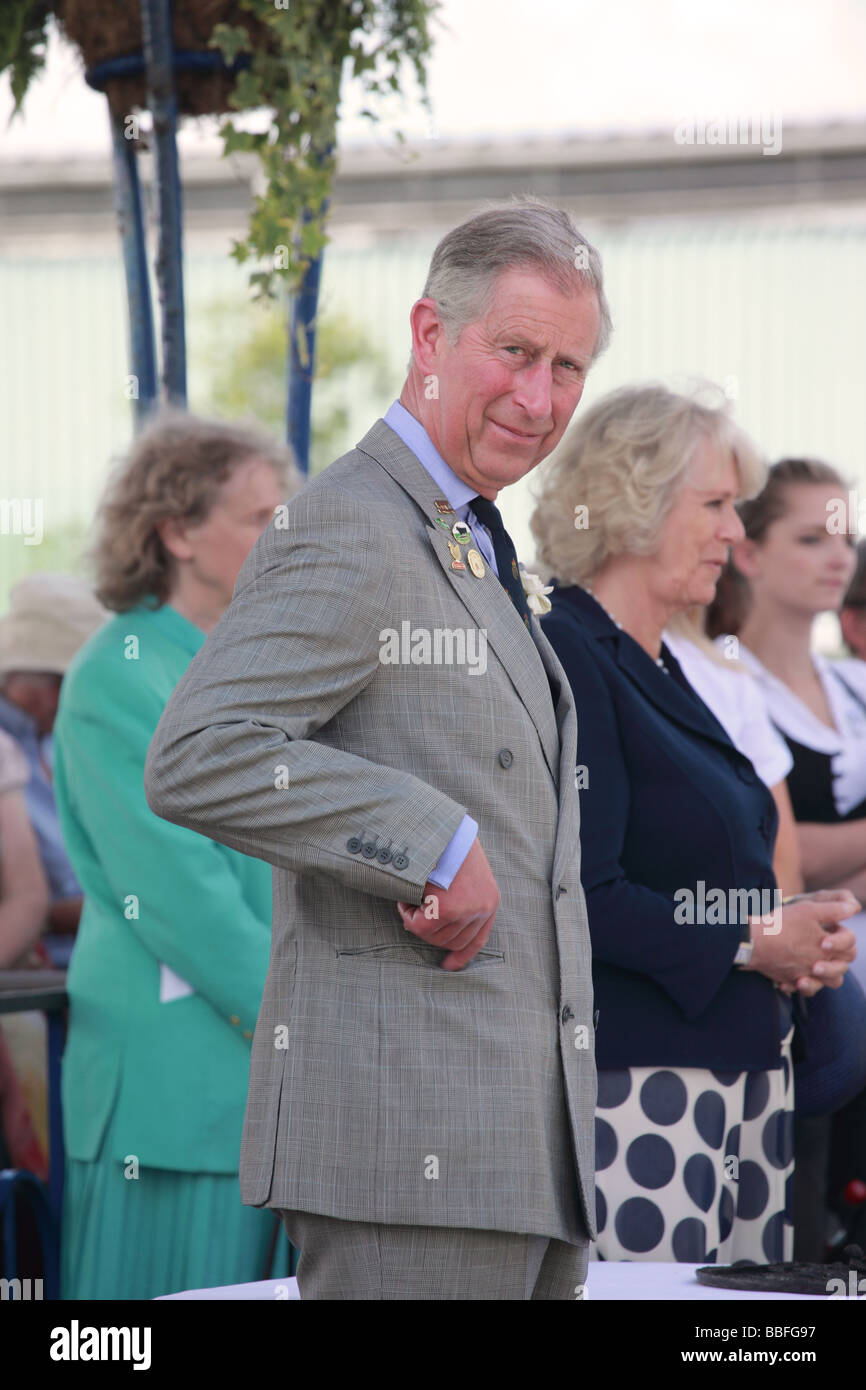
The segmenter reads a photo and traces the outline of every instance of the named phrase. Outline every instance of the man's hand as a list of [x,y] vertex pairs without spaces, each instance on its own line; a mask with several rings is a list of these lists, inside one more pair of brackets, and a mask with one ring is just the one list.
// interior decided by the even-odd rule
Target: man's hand
[[851,931],[840,926],[841,922],[860,910],[860,904],[848,890],[822,890],[814,893],[799,895],[782,906],[782,930],[777,934],[762,931],[760,919],[753,920],[754,950],[750,967],[774,980],[787,993],[798,991],[807,996],[815,994],[823,987],[838,988],[856,952],[856,938]]
[[402,901],[397,904],[404,927],[427,944],[449,949],[440,965],[447,970],[461,970],[487,942],[500,902],[500,893],[477,836],[448,890],[428,881],[424,890],[424,904],[417,907]]

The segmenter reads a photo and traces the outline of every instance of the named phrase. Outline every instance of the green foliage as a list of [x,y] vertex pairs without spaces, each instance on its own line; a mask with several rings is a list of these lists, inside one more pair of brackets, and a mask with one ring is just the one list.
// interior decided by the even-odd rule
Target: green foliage
[[48,20],[55,14],[57,6],[55,0],[3,0],[0,4],[0,72],[10,69],[11,90],[14,101],[11,119],[19,113],[29,84],[41,71],[45,62]]
[[[286,400],[286,304],[277,302],[254,309],[250,306],[242,317],[233,303],[211,306],[207,335],[212,374],[206,410],[227,418],[251,417],[278,436],[284,433]],[[317,330],[315,383],[311,443],[311,474],[328,464],[343,445],[349,422],[348,389],[350,374],[361,374],[365,397],[384,397],[390,384],[384,358],[354,321],[342,313],[320,319]]]
[[257,153],[266,178],[266,192],[254,200],[247,237],[233,244],[232,254],[239,264],[255,257],[258,267],[249,277],[255,298],[273,297],[281,280],[289,290],[298,287],[311,260],[320,254],[326,243],[325,224],[336,164],[334,153],[342,78],[357,77],[371,103],[363,114],[375,123],[375,99],[400,91],[400,78],[406,63],[412,68],[424,102],[429,106],[425,65],[431,49],[429,21],[439,7],[435,0],[287,0],[287,8],[276,8],[273,0],[242,0],[242,6],[271,27],[274,47],[253,50],[245,30],[223,24],[215,26],[212,42],[230,62],[243,52],[252,53],[250,67],[239,74],[231,101],[238,109],[271,108],[269,131],[255,135],[240,131],[230,117],[221,126],[225,153],[241,150]]
[[[320,254],[326,243],[325,223],[336,165],[335,148],[342,79],[359,78],[367,104],[362,114],[372,123],[377,123],[376,100],[399,92],[406,66],[415,76],[423,103],[429,108],[426,65],[431,49],[430,22],[439,7],[438,0],[268,0],[241,0],[242,6],[270,29],[273,43],[253,45],[245,29],[223,23],[215,24],[211,42],[229,63],[247,53],[251,64],[238,74],[231,101],[237,111],[264,108],[270,111],[269,129],[259,134],[239,130],[233,118],[226,116],[221,128],[225,155],[238,150],[257,154],[265,176],[265,192],[254,199],[247,236],[234,244],[232,254],[239,263],[256,260],[249,281],[255,298],[274,298],[278,288],[297,289],[311,260]],[[48,20],[62,7],[62,0],[0,0],[0,72],[9,67],[16,113],[29,84],[44,64]]]

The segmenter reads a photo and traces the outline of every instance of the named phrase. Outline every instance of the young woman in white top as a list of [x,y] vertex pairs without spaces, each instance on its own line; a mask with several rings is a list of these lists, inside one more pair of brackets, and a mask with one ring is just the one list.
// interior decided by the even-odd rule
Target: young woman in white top
[[[859,661],[828,661],[812,649],[812,628],[819,613],[840,610],[855,568],[853,536],[857,521],[848,516],[848,483],[829,464],[809,459],[785,459],[770,469],[763,491],[738,507],[746,536],[731,548],[731,561],[721,578],[707,624],[711,637],[739,636],[739,656],[757,680],[769,716],[785,740],[793,760],[787,782],[797,826],[802,871],[807,889],[845,886],[861,901],[866,901],[866,664]],[[850,1231],[845,1193],[850,1179],[866,1176],[866,1092],[861,1092],[829,1118],[794,1119],[798,1178],[795,1196],[796,1258],[824,1258],[821,1191]],[[858,953],[850,973],[866,986],[866,913],[861,912],[845,923],[858,937]]]
[[[847,529],[848,484],[835,469],[819,461],[790,459],[772,467],[762,493],[739,507],[747,537],[735,545],[708,620],[709,635],[737,634],[740,657],[758,681],[770,717],[786,741],[794,762],[787,780],[798,831],[802,871],[807,889],[846,886],[861,901],[866,900],[866,704],[866,666],[856,661],[830,662],[811,649],[813,621],[822,612],[839,610],[855,566],[853,537]],[[866,984],[866,912],[848,922],[861,941],[851,972]]]

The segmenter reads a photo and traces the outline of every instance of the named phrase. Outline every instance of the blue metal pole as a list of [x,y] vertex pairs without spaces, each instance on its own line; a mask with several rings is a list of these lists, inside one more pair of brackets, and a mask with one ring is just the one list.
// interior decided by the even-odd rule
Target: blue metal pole
[[164,395],[170,403],[186,405],[185,327],[182,248],[182,199],[176,138],[177,116],[170,0],[141,0],[142,31],[149,103],[153,121],[156,171],[156,201],[158,213],[158,242],[156,270],[162,314],[162,379]]
[[[315,367],[316,319],[318,306],[322,261],[321,255],[309,264],[301,287],[292,298],[289,328],[287,438],[293,450],[299,468],[304,474],[309,472],[312,387]],[[305,363],[299,350],[299,340],[306,344]]]
[[135,142],[125,137],[123,119],[110,115],[113,151],[114,189],[115,207],[122,244],[129,317],[130,367],[137,389],[133,397],[137,426],[141,424],[157,399],[157,379],[153,316],[149,280],[146,243]]

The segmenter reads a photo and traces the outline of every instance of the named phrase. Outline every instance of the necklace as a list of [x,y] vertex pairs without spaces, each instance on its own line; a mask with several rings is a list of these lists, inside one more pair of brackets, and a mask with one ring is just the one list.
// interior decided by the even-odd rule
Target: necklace
[[[622,624],[618,621],[597,596],[591,586],[584,584],[583,588],[594,600],[618,630],[624,631]],[[663,660],[660,656],[654,659],[656,664],[666,674],[670,674]]]

